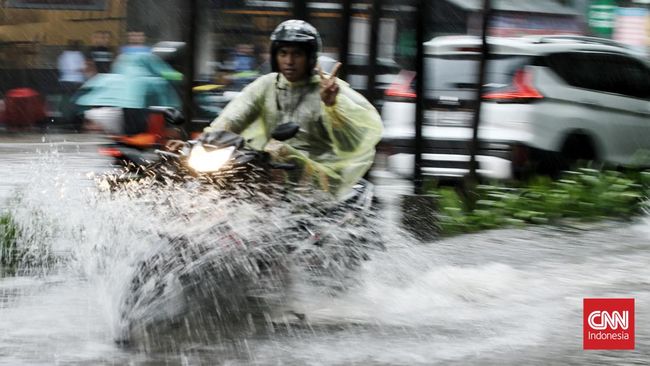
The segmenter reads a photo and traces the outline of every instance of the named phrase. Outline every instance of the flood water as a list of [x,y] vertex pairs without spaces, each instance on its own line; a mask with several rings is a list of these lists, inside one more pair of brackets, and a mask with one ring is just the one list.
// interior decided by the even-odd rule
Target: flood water
[[[118,343],[124,328],[119,305],[130,280],[136,258],[157,245],[162,224],[166,233],[196,234],[212,223],[210,201],[183,191],[174,194],[173,203],[198,212],[181,222],[165,212],[171,196],[117,195],[99,193],[94,176],[111,169],[108,161],[96,153],[101,137],[80,135],[33,136],[0,137],[0,209],[11,214],[24,231],[21,240],[33,255],[25,270],[0,277],[0,365],[63,365],[288,365],[575,364],[647,364],[650,352],[650,215],[628,222],[607,222],[589,225],[498,230],[422,243],[410,239],[394,222],[395,181],[383,180],[377,190],[387,205],[375,225],[388,242],[385,251],[375,253],[357,269],[345,290],[332,292],[298,279],[283,305],[304,316],[302,320],[285,312],[261,322],[249,319],[223,330],[212,315],[166,324],[163,318],[156,327],[127,343]],[[582,346],[582,302],[588,297],[613,297],[634,298],[636,307],[636,348],[632,351],[583,351]],[[242,220],[239,225],[251,233],[279,222],[280,210],[265,211],[263,223]],[[166,313],[171,309],[148,308],[145,312]]]

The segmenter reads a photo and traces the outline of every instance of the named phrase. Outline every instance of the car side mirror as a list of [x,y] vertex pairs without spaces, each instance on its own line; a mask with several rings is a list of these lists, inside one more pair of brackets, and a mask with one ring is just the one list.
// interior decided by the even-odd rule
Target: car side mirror
[[270,136],[274,139],[280,141],[285,141],[294,137],[300,129],[300,125],[294,122],[289,122],[278,125],[272,132]]

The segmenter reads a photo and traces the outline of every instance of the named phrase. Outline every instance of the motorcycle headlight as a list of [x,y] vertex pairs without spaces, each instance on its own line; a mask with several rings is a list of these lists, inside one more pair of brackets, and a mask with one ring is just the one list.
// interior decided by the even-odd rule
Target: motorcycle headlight
[[195,171],[204,173],[217,171],[223,167],[231,158],[236,147],[232,146],[224,148],[207,151],[205,149],[202,145],[196,145],[191,151],[188,161],[188,165]]

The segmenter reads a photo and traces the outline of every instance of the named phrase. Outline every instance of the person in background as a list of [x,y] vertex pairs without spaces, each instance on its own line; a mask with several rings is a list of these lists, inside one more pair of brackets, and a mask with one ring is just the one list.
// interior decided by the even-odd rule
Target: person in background
[[[250,147],[268,152],[274,161],[294,164],[298,168],[288,173],[287,179],[302,184],[312,184],[339,197],[357,182],[368,170],[373,163],[376,144],[380,141],[382,130],[381,118],[375,108],[362,96],[336,77],[340,64],[339,62],[330,75],[315,71],[318,53],[321,48],[320,35],[312,25],[300,20],[289,20],[279,24],[270,37],[271,43],[270,54],[273,72],[260,77],[246,87],[205,130],[199,140],[209,140],[211,133],[224,130],[243,135]],[[275,140],[269,135],[275,127],[289,122],[299,123],[300,129],[296,136],[284,142]],[[173,150],[182,146],[182,141],[172,141],[166,146]]]
[[[112,64],[111,73],[98,74],[83,85],[80,89],[75,102],[77,106],[77,112],[85,118],[85,129],[93,131],[101,131],[114,135],[137,135],[150,132],[153,121],[150,107],[168,107],[181,110],[181,100],[175,85],[182,81],[183,75],[155,54],[151,52],[127,52],[119,55]],[[157,113],[153,112],[155,118]]]
[[262,74],[266,74],[272,72],[270,54],[268,50],[268,49],[257,53],[261,56],[259,56],[259,62],[258,71]]
[[89,63],[88,67],[89,71],[89,74],[94,75],[100,73],[109,73],[114,56],[113,50],[112,50],[110,45],[111,39],[111,33],[108,31],[95,31],[92,36],[92,45],[89,50],[89,55],[88,59]]
[[68,48],[59,56],[58,60],[59,80],[64,93],[67,95],[72,95],[85,80],[85,76],[84,72],[86,67],[86,60],[84,55],[81,50],[81,41],[77,40],[72,40],[68,42]]
[[73,96],[85,81],[87,66],[86,58],[81,50],[81,41],[77,40],[69,40],[68,47],[58,58],[58,62],[60,93],[60,100],[58,104],[58,109],[62,115],[61,119],[64,124],[68,124],[78,128],[81,123],[74,113],[74,106],[71,102]]
[[249,71],[255,70],[257,67],[255,58],[253,54],[254,53],[254,49],[253,45],[247,44],[238,44],[235,53],[234,57],[235,69],[236,72]]
[[127,34],[127,44],[120,49],[120,53],[124,54],[129,53],[147,53],[151,52],[151,48],[146,45],[146,34],[142,31],[129,31]]

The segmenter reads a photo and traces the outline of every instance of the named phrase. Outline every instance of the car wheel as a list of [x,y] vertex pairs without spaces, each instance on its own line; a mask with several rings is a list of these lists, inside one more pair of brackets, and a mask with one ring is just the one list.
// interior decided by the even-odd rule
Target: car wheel
[[597,161],[597,156],[595,146],[592,139],[588,136],[584,134],[572,134],[567,137],[561,151],[560,164],[563,170],[575,168],[580,161]]

